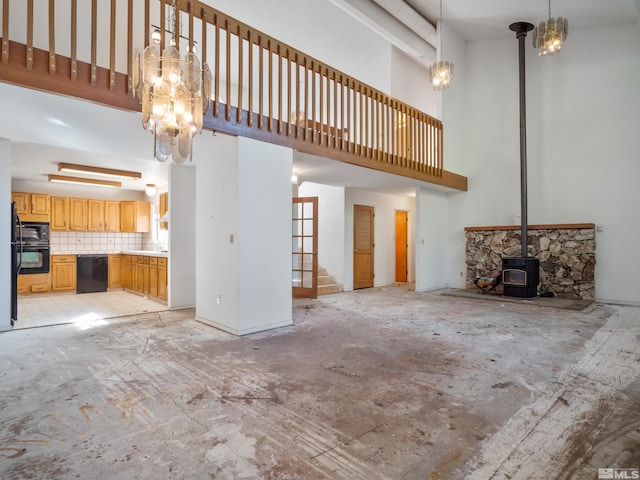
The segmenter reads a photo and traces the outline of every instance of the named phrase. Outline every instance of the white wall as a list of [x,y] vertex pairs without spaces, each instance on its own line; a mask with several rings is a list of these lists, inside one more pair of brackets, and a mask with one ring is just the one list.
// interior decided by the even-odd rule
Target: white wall
[[205,136],[209,154],[198,163],[196,179],[197,202],[195,227],[197,256],[196,269],[196,319],[231,332],[238,332],[238,246],[237,242],[238,228],[238,137],[217,134],[215,137]]
[[144,192],[138,191],[83,185],[76,185],[58,183],[42,182],[32,182],[20,180],[11,180],[11,191],[44,193],[56,196],[86,198],[108,200],[150,200],[146,197]]
[[186,165],[171,164],[169,170],[169,259],[168,272],[169,282],[168,303],[169,309],[178,309],[192,307],[196,304],[195,270],[196,262],[196,241],[194,234],[197,204],[196,199],[196,170],[194,166]]
[[[596,262],[596,300],[640,304],[637,274],[640,269],[640,258],[635,252],[640,229],[635,210],[640,198],[637,180],[640,176],[638,121],[640,103],[640,31],[635,23],[625,26],[572,30],[560,54],[547,58],[537,57],[528,37],[526,43],[529,224],[594,222],[603,230],[597,234]],[[518,94],[518,43],[514,36],[469,44],[467,51],[465,109],[460,109],[456,99],[447,96],[444,102],[446,166],[458,165],[458,172],[469,176],[469,193],[451,196],[449,226],[453,253],[449,257],[449,284],[463,288],[465,282],[455,274],[464,268],[464,226],[512,224],[513,215],[520,209]],[[452,141],[460,141],[459,148],[451,150]]]
[[448,236],[448,198],[446,193],[419,187],[416,191],[416,234],[415,238],[416,248],[416,291],[424,291],[439,288],[446,287],[447,269],[446,260],[449,247]]
[[[436,92],[428,84],[428,78],[426,69],[414,59],[410,57],[399,49],[394,47],[392,51],[389,73],[391,81],[389,94],[394,97],[432,116],[436,116],[437,96]],[[433,56],[431,61],[435,61],[435,50]]]
[[308,182],[303,182],[298,189],[298,197],[318,197],[318,260],[319,266],[326,268],[329,274],[334,276],[338,283],[344,283],[344,261],[345,255],[344,250],[345,228],[345,187],[337,187]]
[[292,212],[291,177],[293,153],[291,149],[246,138],[239,138],[239,214],[238,237],[240,254],[239,259],[239,335],[292,324],[292,277],[291,264]]
[[[12,226],[10,214],[11,192],[11,184],[10,175],[2,174],[0,180],[0,220],[0,257],[0,331],[10,329],[11,325],[10,295],[11,291],[11,277],[13,274],[10,270],[11,261],[9,244]],[[0,171],[9,173],[11,169],[12,153],[11,141],[0,138]]]
[[291,188],[292,150],[244,138],[218,135],[212,139],[211,158],[197,163],[197,202],[196,229],[198,260],[196,266],[196,285],[197,290],[196,319],[238,335],[292,324],[291,257]]
[[226,0],[208,0],[209,5],[325,63],[382,91],[389,92],[389,66],[391,47],[389,43],[363,24],[349,16],[340,8],[328,1],[271,0],[267,2],[245,1],[230,2]]
[[[343,291],[353,291],[353,212],[355,204],[373,206],[375,215],[374,224],[374,271],[375,275],[374,286],[389,285],[395,283],[395,210],[404,210],[409,212],[409,217],[415,214],[413,198],[406,196],[390,195],[349,188],[345,189],[345,231],[343,248],[345,253]],[[410,235],[409,239],[410,245],[414,242],[414,235]],[[408,263],[413,263],[411,258]]]

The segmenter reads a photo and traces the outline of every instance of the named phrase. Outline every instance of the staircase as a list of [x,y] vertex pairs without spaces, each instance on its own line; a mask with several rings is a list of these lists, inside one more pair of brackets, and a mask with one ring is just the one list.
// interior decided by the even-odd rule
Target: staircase
[[328,274],[326,268],[322,267],[318,267],[318,287],[317,291],[318,295],[323,295],[342,292],[343,285],[336,282],[334,276]]

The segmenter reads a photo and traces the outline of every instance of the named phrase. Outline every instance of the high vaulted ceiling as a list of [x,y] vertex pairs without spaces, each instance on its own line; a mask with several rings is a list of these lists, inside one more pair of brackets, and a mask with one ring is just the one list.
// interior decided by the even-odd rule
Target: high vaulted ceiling
[[[0,137],[12,139],[15,143],[12,178],[44,183],[47,173],[55,173],[57,161],[64,161],[142,171],[143,181],[124,185],[126,189],[143,190],[145,182],[166,183],[166,166],[158,164],[152,157],[153,140],[150,134],[141,128],[139,114],[115,110],[67,98],[26,91],[17,87],[0,84],[0,97],[4,106],[0,111]],[[447,25],[468,42],[512,35],[507,26],[514,21],[528,21],[535,24],[548,16],[548,0],[443,0],[443,16]],[[570,29],[637,23],[640,0],[552,0],[552,16],[563,16],[568,19]],[[311,156],[300,156],[300,166],[309,172],[308,180],[363,188],[369,183],[377,189],[382,189],[380,173],[336,163],[328,166],[324,160],[315,165]],[[436,23],[439,13],[439,0],[363,0],[331,0],[335,4],[368,5],[386,13],[408,8],[411,15],[421,14],[429,23]],[[231,4],[226,0],[204,0],[207,4],[226,12],[225,6],[234,10],[231,14],[241,20],[251,23],[238,15],[236,11],[260,10],[261,15],[273,15],[274,22],[281,9],[255,5],[254,0],[236,0]],[[385,175],[384,181],[390,188],[394,188],[394,176]],[[406,179],[398,177],[396,188],[406,188]],[[345,171],[335,171],[343,166]],[[301,0],[284,0],[294,2]]]

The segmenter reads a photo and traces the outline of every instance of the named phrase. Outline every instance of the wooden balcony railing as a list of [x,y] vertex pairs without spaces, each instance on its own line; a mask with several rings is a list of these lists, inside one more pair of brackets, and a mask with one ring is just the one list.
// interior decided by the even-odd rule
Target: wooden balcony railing
[[196,0],[177,0],[179,14],[174,25],[169,25],[171,0],[36,0],[34,10],[34,0],[0,0],[2,18],[0,80],[38,89],[85,99],[124,109],[140,110],[139,104],[131,95],[129,78],[133,67],[133,50],[142,50],[149,43],[151,29],[161,26],[161,45],[168,43],[171,32],[180,32],[173,36],[181,50],[196,48],[201,60],[208,63],[213,74],[212,101],[204,119],[204,128],[250,137],[358,165],[463,190],[467,188],[467,178],[443,169],[442,122]]

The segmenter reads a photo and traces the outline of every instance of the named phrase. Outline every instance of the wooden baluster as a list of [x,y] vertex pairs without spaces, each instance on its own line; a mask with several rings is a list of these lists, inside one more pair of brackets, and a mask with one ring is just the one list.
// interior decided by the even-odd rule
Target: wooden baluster
[[273,123],[273,56],[271,46],[271,39],[269,39],[267,43],[268,51],[268,131],[271,132]]
[[292,95],[291,82],[292,78],[291,67],[291,63],[290,52],[288,47],[286,51],[287,71],[287,113],[286,132],[286,136],[290,136],[291,132],[291,111],[292,107],[291,105]]
[[318,145],[321,145],[322,143],[324,132],[324,92],[323,66],[319,65],[319,118],[319,126]]
[[202,65],[204,66],[205,63],[207,63],[207,30],[208,24],[207,13],[207,9],[203,7],[201,10],[201,35],[202,57]]
[[90,80],[91,86],[96,86],[97,76],[96,53],[97,51],[97,0],[92,0],[91,23],[91,59]]
[[333,148],[337,150],[338,144],[338,94],[337,96],[338,89],[337,84],[336,73],[333,69],[332,81],[333,79],[333,109],[334,113],[333,136]]
[[299,118],[302,113],[300,106],[300,67],[298,55],[296,51],[294,59],[295,59],[296,73],[295,82],[296,82],[295,115],[294,119],[295,123],[294,137],[297,139],[299,135]]
[[115,36],[116,32],[116,0],[111,0],[111,4],[110,17],[111,20],[110,25],[110,65],[109,84],[109,88],[112,89],[115,87],[115,52],[116,40]]
[[127,26],[127,68],[128,76],[127,87],[127,91],[129,94],[133,94],[132,84],[133,62],[133,0],[129,0],[128,3]]
[[282,104],[283,90],[282,67],[282,59],[281,46],[279,42],[277,45],[278,71],[278,87],[277,91],[278,109],[277,131],[278,135],[282,133]]
[[316,117],[316,80],[315,63],[313,60],[311,63],[312,87],[311,97],[312,107],[311,130],[311,142],[315,144],[316,127],[315,129]]
[[309,96],[308,81],[308,77],[309,73],[307,57],[305,55],[304,62],[304,105],[303,126],[304,130],[303,131],[303,139],[307,142],[308,130],[308,124],[307,126],[308,118],[308,100]]
[[253,54],[254,46],[251,35],[251,29],[247,33],[247,38],[249,50],[248,51],[248,96],[247,123],[249,127],[253,127],[253,75],[254,77],[253,68]]
[[343,151],[345,146],[345,138],[346,134],[345,123],[345,110],[344,106],[345,96],[345,88],[344,77],[341,73],[340,78],[340,133],[341,131],[340,140],[340,150]]
[[55,76],[56,70],[55,45],[55,0],[49,0],[49,73],[51,76]]
[[144,5],[144,39],[143,44],[145,48],[149,46],[150,40],[150,3],[149,5],[150,0],[145,0]]
[[239,126],[242,122],[243,100],[243,80],[244,82],[243,73],[243,54],[244,50],[243,45],[243,40],[241,26],[239,23],[237,27],[238,47],[238,98],[236,114],[236,122]]
[[9,8],[10,4],[9,0],[3,0],[3,10],[2,33],[2,63],[6,65],[9,63]]
[[165,0],[160,0],[160,37],[159,52],[161,56],[164,50],[165,42],[165,35],[166,15]]
[[231,80],[231,34],[228,19],[225,19],[226,43],[226,86],[225,119],[230,122],[231,116]]
[[213,117],[218,119],[219,113],[219,105],[220,83],[220,37],[219,18],[217,14],[215,14],[214,17],[215,54],[214,59],[215,64],[214,67],[214,98],[212,99],[213,103]]
[[346,99],[346,118],[347,140],[346,151],[351,153],[352,149],[352,138],[351,105],[351,95],[352,89],[351,80],[347,78]]
[[[33,61],[34,57],[33,42],[33,0],[28,0],[27,5],[27,42],[26,69],[30,71],[33,70]],[[3,3],[8,4],[8,0]]]
[[264,50],[262,44],[262,36],[260,35],[258,36],[259,58],[259,75],[258,98],[258,129],[261,130],[263,129],[263,108],[264,96],[263,92],[264,90]]

